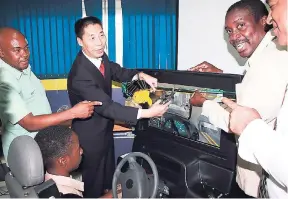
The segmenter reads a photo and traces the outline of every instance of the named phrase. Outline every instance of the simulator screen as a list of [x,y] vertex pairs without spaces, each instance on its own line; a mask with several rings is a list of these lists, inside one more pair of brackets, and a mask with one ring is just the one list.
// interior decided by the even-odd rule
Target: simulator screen
[[160,129],[168,133],[171,133],[182,138],[204,143],[216,147],[220,147],[221,130],[216,127],[210,123],[207,117],[201,115],[202,107],[195,107],[190,105],[189,101],[194,92],[197,90],[203,94],[207,99],[217,101],[215,102],[220,103],[223,96],[223,91],[217,89],[201,88],[197,87],[180,85],[163,83],[158,83],[158,86],[156,92],[149,92],[149,90],[141,90],[134,93],[133,97],[126,99],[126,105],[139,107],[140,106],[144,107],[146,103],[146,105],[150,106],[158,100],[164,103],[171,101],[168,111],[161,117],[154,117],[149,120],[148,125],[155,128]]

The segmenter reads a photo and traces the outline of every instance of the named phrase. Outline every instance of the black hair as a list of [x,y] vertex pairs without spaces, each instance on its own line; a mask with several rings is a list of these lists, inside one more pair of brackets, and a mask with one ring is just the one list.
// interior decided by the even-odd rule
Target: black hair
[[65,155],[69,154],[71,143],[72,145],[72,131],[69,127],[58,125],[60,126],[52,126],[39,131],[35,137],[34,139],[38,144],[40,148],[42,154],[44,165],[46,169],[53,167],[54,161],[55,159]]
[[87,17],[80,19],[76,21],[74,27],[76,36],[82,39],[82,37],[84,33],[84,28],[91,24],[93,25],[94,24],[99,24],[102,28],[102,23],[100,19],[96,17],[92,16],[88,16],[90,17]]
[[[230,12],[235,10],[236,9],[247,9],[254,17],[255,22],[257,22],[258,23],[263,16],[268,16],[269,13],[266,6],[265,5],[261,0],[241,0],[237,2],[230,6],[226,13],[226,17]],[[270,25],[266,24],[265,31],[266,32],[267,32],[273,27]]]

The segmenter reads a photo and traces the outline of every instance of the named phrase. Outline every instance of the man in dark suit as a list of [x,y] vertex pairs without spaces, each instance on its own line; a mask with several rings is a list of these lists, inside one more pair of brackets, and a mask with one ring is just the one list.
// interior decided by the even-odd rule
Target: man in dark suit
[[106,38],[104,34],[101,21],[95,17],[86,17],[75,22],[75,32],[77,36],[77,40],[82,49],[78,54],[74,62],[68,77],[68,89],[70,101],[73,105],[83,100],[83,99],[92,101],[96,100],[102,102],[102,106],[94,109],[94,114],[91,118],[83,120],[74,120],[72,126],[73,130],[78,134],[83,151],[82,173],[84,184],[84,197],[93,198],[100,197],[105,189],[111,189],[112,183],[112,179],[115,168],[113,132],[114,120],[117,120],[132,124],[137,124],[137,119],[144,118],[148,118],[156,116],[160,116],[164,114],[168,108],[169,103],[162,105],[158,103],[154,104],[150,109],[139,109],[132,107],[126,107],[112,101],[111,97],[112,91],[112,80],[119,82],[126,81],[130,81],[137,78],[146,81],[154,90],[157,85],[157,79],[136,70],[129,70],[121,67],[117,64],[109,60],[108,56],[105,54],[104,49],[106,45]]

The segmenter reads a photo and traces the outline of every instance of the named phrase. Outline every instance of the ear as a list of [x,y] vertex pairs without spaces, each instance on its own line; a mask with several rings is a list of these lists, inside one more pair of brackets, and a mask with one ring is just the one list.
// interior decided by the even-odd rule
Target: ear
[[78,37],[77,36],[77,41],[80,47],[81,46],[82,48],[83,44],[82,39]]
[[266,22],[267,20],[267,16],[263,16],[260,20],[260,24],[264,27],[268,24]]
[[1,47],[0,48],[0,58],[3,58],[4,57],[4,53]]
[[67,159],[65,157],[61,157],[58,159],[58,163],[63,167],[66,167],[67,163]]

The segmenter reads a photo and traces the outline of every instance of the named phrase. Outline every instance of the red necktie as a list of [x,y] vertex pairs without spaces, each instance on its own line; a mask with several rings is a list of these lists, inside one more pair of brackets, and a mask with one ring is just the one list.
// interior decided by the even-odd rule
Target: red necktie
[[99,69],[101,73],[103,76],[104,78],[105,76],[105,70],[104,63],[102,61]]

